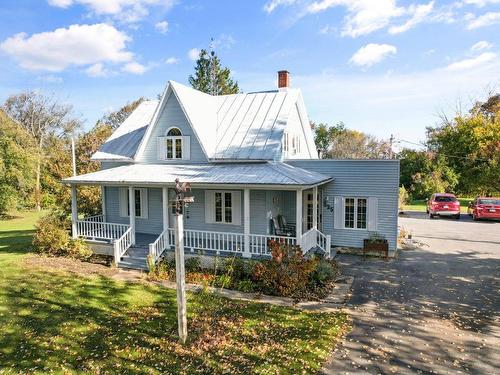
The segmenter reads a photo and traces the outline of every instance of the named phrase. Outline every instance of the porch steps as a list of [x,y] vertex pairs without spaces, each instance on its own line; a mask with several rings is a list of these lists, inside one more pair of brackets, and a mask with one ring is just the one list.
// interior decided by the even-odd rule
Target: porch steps
[[123,268],[141,270],[147,271],[148,267],[147,262],[148,248],[143,247],[139,247],[130,247],[118,263],[118,268]]

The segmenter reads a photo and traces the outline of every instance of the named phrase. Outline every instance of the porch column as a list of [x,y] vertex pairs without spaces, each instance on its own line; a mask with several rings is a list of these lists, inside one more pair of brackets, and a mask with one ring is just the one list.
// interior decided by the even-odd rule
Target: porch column
[[73,239],[78,237],[77,226],[78,215],[77,208],[77,189],[76,185],[72,185],[71,188],[71,207],[72,227],[72,235]]
[[168,197],[168,188],[166,187],[162,187],[162,205],[163,225],[163,230],[164,232],[168,229],[169,225],[169,218]]
[[103,222],[107,222],[106,208],[105,191],[105,187],[103,186],[101,186],[101,200],[102,210]]
[[129,186],[129,215],[131,231],[132,240],[132,244],[135,244],[135,190],[133,186]]
[[318,188],[317,186],[313,188],[313,228],[316,229],[317,229],[318,225]]
[[301,189],[296,190],[296,241],[297,245],[301,245],[302,232],[303,206],[303,193]]
[[251,258],[250,247],[250,189],[244,189],[244,210],[243,208],[244,216],[244,248],[243,257],[247,258]]

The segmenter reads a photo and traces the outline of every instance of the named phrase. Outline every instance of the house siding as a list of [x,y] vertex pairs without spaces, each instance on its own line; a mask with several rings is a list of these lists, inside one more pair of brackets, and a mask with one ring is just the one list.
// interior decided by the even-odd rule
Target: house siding
[[[323,200],[328,196],[333,205],[333,196],[356,197],[378,197],[378,224],[376,232],[388,240],[390,250],[395,250],[397,246],[398,202],[399,174],[399,160],[295,160],[286,162],[291,165],[321,173],[333,177],[334,181],[322,186]],[[322,201],[321,207],[323,218],[323,233],[332,235],[332,245],[337,246],[355,247],[359,248],[363,246],[363,239],[369,237],[369,230],[349,229],[334,229],[334,213],[325,208]]]
[[[156,124],[152,130],[144,150],[138,161],[144,163],[158,164],[161,163],[181,164],[198,163],[204,163],[208,161],[198,141],[196,136],[187,119],[175,95],[170,93]],[[190,136],[190,160],[158,160],[158,137],[165,137],[167,130],[171,127],[175,127],[179,128],[183,136]]]

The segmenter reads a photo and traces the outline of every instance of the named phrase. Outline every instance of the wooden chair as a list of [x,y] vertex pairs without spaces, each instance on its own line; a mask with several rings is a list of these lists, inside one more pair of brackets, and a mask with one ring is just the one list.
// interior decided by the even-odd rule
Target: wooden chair
[[288,224],[286,223],[286,219],[281,215],[277,215],[277,216],[272,218],[271,221],[273,229],[274,235],[280,236],[293,237],[296,235],[296,229],[295,225]]

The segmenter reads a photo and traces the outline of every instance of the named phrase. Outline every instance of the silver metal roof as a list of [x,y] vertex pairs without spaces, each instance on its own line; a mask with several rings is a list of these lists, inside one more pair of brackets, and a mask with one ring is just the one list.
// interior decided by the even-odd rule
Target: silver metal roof
[[307,186],[319,184],[331,181],[331,177],[279,162],[266,162],[262,163],[230,163],[189,165],[167,164],[130,164],[64,179],[63,183],[78,184],[129,184],[162,185],[173,184],[177,177],[183,182],[189,182],[195,184],[209,184],[260,185],[280,185]]

